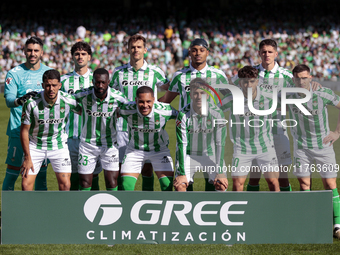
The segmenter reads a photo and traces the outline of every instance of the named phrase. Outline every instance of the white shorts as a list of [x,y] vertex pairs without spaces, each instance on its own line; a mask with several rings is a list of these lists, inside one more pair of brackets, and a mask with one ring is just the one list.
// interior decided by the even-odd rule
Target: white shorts
[[128,132],[126,131],[117,131],[117,140],[119,151],[119,163],[122,163],[125,153],[129,139],[128,141]]
[[118,148],[114,147],[110,148],[99,146],[92,145],[84,142],[80,142],[79,149],[78,174],[90,174],[94,173],[95,168],[98,161],[100,162],[103,169],[107,171],[119,171],[119,155]]
[[62,149],[52,150],[44,150],[33,148],[35,146],[30,144],[30,150],[31,158],[33,165],[34,169],[33,173],[31,168],[28,174],[31,175],[37,175],[39,172],[43,162],[48,159],[50,162],[55,173],[71,173],[71,161],[69,152],[67,147]]
[[[185,164],[185,174],[189,183],[190,184],[194,183],[194,179],[193,179],[196,172],[202,172],[204,178],[208,178],[209,179],[209,183],[213,183],[219,170],[216,166],[216,161],[215,156],[210,156],[204,155],[200,156],[194,155],[186,155]],[[176,172],[176,177],[178,176],[178,172]]]
[[259,167],[262,173],[269,172],[279,172],[279,167],[277,162],[277,158],[275,153],[273,150],[269,150],[268,152],[256,154],[252,155],[253,154],[242,154],[239,152],[234,152],[232,163],[231,172],[231,177],[242,176],[246,176],[251,171],[257,170],[257,166]]
[[153,151],[149,151],[135,150],[128,147],[122,163],[121,173],[141,173],[142,168],[144,164],[147,161],[151,163],[154,171],[173,171],[173,162],[168,148],[163,149],[157,152]]
[[309,177],[311,173],[318,172],[322,178],[336,178],[339,170],[339,165],[336,164],[336,160],[334,151],[332,147],[328,148],[321,149],[294,149],[294,175],[298,178]]
[[[72,173],[78,173],[79,157],[79,149],[80,139],[76,139],[70,138],[68,140],[68,147],[70,155],[72,167]],[[94,174],[99,174],[102,170],[102,169],[100,161],[97,161],[93,175]]]
[[290,165],[292,162],[290,150],[290,144],[287,132],[284,133],[286,134],[275,134],[273,135],[276,154],[278,160],[278,164],[279,166],[284,165],[282,166]]

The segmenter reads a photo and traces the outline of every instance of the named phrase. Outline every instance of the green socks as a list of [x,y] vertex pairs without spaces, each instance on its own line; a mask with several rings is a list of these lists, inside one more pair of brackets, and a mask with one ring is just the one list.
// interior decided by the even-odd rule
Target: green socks
[[7,167],[5,177],[3,183],[2,190],[5,191],[14,190],[15,183],[20,173],[20,171],[18,170],[8,169]]
[[337,188],[336,188],[332,190],[333,196],[333,224],[340,224],[340,203],[339,194]]
[[150,176],[142,176],[142,191],[153,191],[154,189],[154,174],[152,174],[152,176],[148,177]]
[[164,176],[159,179],[161,191],[172,191],[173,185],[173,177],[168,176]]
[[255,185],[255,186],[248,184],[247,185],[247,189],[245,190],[250,191],[259,191],[260,187],[259,185]]
[[134,191],[133,190],[135,189],[135,185],[137,181],[137,179],[135,177],[131,176],[121,176],[122,182],[122,190]]
[[280,187],[280,191],[292,191],[291,185],[290,185],[286,187]]

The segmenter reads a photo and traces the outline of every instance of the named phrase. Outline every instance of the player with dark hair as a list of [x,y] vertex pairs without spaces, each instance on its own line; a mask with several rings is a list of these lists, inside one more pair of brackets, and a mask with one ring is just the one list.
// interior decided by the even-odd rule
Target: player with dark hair
[[67,143],[67,135],[65,131],[66,124],[70,111],[74,111],[79,113],[81,109],[74,97],[58,90],[61,88],[60,75],[58,71],[53,69],[46,71],[43,75],[43,85],[44,91],[42,91],[25,103],[23,109],[20,137],[24,154],[24,160],[21,167],[23,177],[22,182],[22,190],[33,190],[33,186],[38,172],[41,165],[48,158],[55,172],[60,190],[66,191],[70,189],[70,183],[71,163]]
[[[209,55],[209,46],[206,40],[199,38],[195,38],[191,43],[189,49],[189,54],[191,62],[189,67],[185,67],[180,70],[176,71],[171,81],[168,85],[163,87],[167,90],[164,96],[158,100],[161,102],[171,103],[178,94],[180,96],[179,103],[179,109],[181,109],[189,103],[190,103],[190,81],[196,78],[201,78],[205,80],[210,85],[214,88],[214,84],[227,84],[228,80],[224,72],[214,67],[207,64],[207,58]],[[206,190],[214,191],[215,189],[214,185],[210,184],[208,178],[206,180]],[[193,189],[192,185],[188,185],[188,191]]]
[[[168,83],[168,80],[165,76],[164,72],[158,67],[147,63],[144,59],[144,55],[147,51],[146,44],[146,40],[142,35],[136,34],[129,38],[128,43],[128,52],[130,55],[130,59],[129,63],[118,67],[114,70],[111,81],[110,86],[115,89],[120,91],[131,101],[135,100],[137,89],[142,86],[148,86],[153,89],[156,102],[157,100],[157,89]],[[119,146],[120,156],[119,160],[121,165],[128,141],[128,128],[126,120],[120,117],[117,126],[118,131],[117,136]],[[143,179],[142,190],[147,191],[152,191],[154,184],[154,177],[151,165],[147,160],[143,166],[142,175]]]
[[[30,37],[25,44],[24,51],[26,58],[26,62],[14,68],[7,73],[5,84],[4,96],[6,101],[6,105],[10,108],[10,117],[6,133],[8,136],[8,148],[6,162],[7,166],[5,178],[3,182],[2,190],[14,190],[15,183],[19,175],[23,157],[23,151],[20,140],[20,132],[22,109],[23,104],[29,99],[37,94],[37,92],[43,90],[41,86],[42,82],[42,76],[46,70],[51,69],[41,63],[41,58],[43,54],[43,41],[38,37]],[[45,162],[42,166],[36,179],[35,188],[37,190],[47,190],[46,181],[46,177],[47,163]]]
[[[221,109],[207,101],[208,92],[209,88],[206,86],[207,82],[200,78],[195,78],[190,83],[190,93],[191,103],[187,104],[179,113],[176,120],[177,149],[176,154],[176,177],[174,181],[174,186],[177,191],[186,191],[188,185],[194,182],[193,177],[198,170],[204,170],[205,178],[208,179],[210,184],[214,185],[214,188],[219,191],[225,191],[228,187],[228,180],[223,172],[224,160],[224,151],[226,136],[226,125],[215,125],[215,120],[224,119],[224,115]],[[206,172],[204,169],[208,169]]]
[[[85,42],[81,41],[74,44],[71,48],[71,53],[75,66],[74,71],[62,76],[61,79],[62,85],[61,90],[70,94],[74,94],[76,91],[88,88],[92,85],[93,74],[89,68],[88,65],[91,60],[92,52],[91,46]],[[71,184],[70,190],[78,190],[79,188],[78,163],[79,165],[78,159],[80,138],[81,126],[81,115],[77,115],[72,112],[71,111],[68,123],[66,127],[67,132],[69,136],[68,141],[68,148],[69,148],[72,165]],[[98,175],[101,170],[101,166],[99,162],[97,163],[93,176],[92,185],[92,190],[99,190],[99,184]]]
[[[335,153],[333,147],[334,142],[339,139],[340,133],[340,111],[336,128],[334,132],[330,130],[328,122],[328,114],[327,105],[331,105],[340,110],[340,102],[340,97],[328,88],[322,88],[315,91],[312,91],[310,69],[307,65],[297,65],[293,70],[294,80],[296,87],[304,88],[309,91],[311,96],[309,101],[303,104],[311,115],[306,115],[299,112],[294,105],[288,105],[289,113],[290,118],[295,120],[298,124],[291,127],[291,132],[293,137],[294,151],[294,173],[297,177],[299,181],[301,190],[306,191],[310,191],[310,175],[316,169],[320,173],[325,190],[332,190],[333,196],[333,217],[334,237],[340,239],[340,200],[336,182],[338,169],[337,167]],[[288,98],[295,99],[299,99],[306,96],[303,94],[296,93],[290,94]]]
[[107,70],[103,68],[99,68],[94,71],[92,80],[93,86],[76,92],[75,96],[82,106],[82,129],[80,134],[79,155],[78,167],[79,181],[79,190],[91,190],[93,175],[97,162],[99,160],[103,168],[106,187],[107,191],[112,191],[117,190],[117,185],[116,181],[119,173],[119,154],[117,146],[116,123],[116,109],[124,104],[128,102],[127,98],[119,91],[109,88],[109,74]]
[[[245,98],[244,107],[244,114],[240,115],[233,114],[234,110],[233,105],[233,95],[230,93],[223,98],[221,108],[225,112],[230,111],[229,119],[228,123],[232,123],[229,129],[230,139],[233,143],[233,147],[234,151],[233,155],[232,164],[233,191],[244,191],[244,183],[250,170],[253,169],[253,163],[257,164],[263,173],[268,185],[270,191],[280,191],[278,179],[279,175],[279,167],[277,161],[277,157],[274,150],[274,141],[271,124],[268,120],[270,116],[261,116],[253,114],[249,108],[249,99],[255,109],[262,109],[266,110],[271,109],[273,101],[271,97],[265,97],[259,84],[258,71],[255,67],[245,66],[238,71],[239,84],[243,92]],[[257,126],[253,125],[249,125],[250,122],[255,123],[263,123]],[[248,96],[248,88],[252,88],[252,94]],[[242,125],[237,125],[237,123],[245,123]]]
[[123,190],[134,190],[137,179],[146,160],[150,162],[156,174],[159,179],[160,185],[162,191],[171,191],[173,178],[173,162],[168,148],[169,138],[165,128],[167,121],[171,119],[175,119],[178,113],[170,104],[155,102],[154,90],[147,86],[141,86],[136,92],[135,102],[131,102],[122,106],[119,110],[120,115],[126,120],[129,128],[128,135],[128,142],[122,164],[121,174],[122,176],[122,184]]

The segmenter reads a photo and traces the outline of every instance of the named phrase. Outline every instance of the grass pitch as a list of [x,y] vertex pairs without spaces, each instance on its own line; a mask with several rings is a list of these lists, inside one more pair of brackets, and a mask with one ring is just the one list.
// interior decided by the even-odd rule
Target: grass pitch
[[[176,244],[172,245],[167,244],[153,245],[145,244],[127,245],[119,244],[113,246],[103,245],[80,245],[76,244],[72,245],[0,245],[0,254],[23,254],[27,255],[46,254],[106,254],[177,254],[231,254],[340,254],[340,240],[334,239],[334,244],[306,244],[302,245],[294,244],[273,244],[243,245],[237,244],[232,246],[228,246],[220,244],[216,245],[209,245],[205,244],[199,245],[180,245]],[[9,110],[6,106],[3,94],[0,94],[0,101],[0,138],[0,168],[0,186],[2,186],[6,168],[5,161],[7,154],[7,140],[6,131],[9,115]],[[173,120],[168,123],[166,128],[170,138],[170,144],[169,146],[173,159],[175,158],[176,139],[175,130],[175,123]],[[47,177],[48,190],[57,190],[58,188],[55,176],[51,166],[49,165]],[[331,130],[335,130],[339,111],[334,107],[329,107],[329,117]],[[232,150],[232,145],[228,137],[225,152],[226,160],[226,164],[231,164]],[[200,178],[195,178],[194,190],[200,191],[204,191],[204,179]],[[313,178],[313,190],[322,190],[323,186],[320,178]],[[299,190],[299,185],[297,179],[292,176],[290,180],[293,190]],[[336,141],[334,148],[338,160],[340,160],[340,141]],[[100,189],[105,191],[105,186],[103,174],[100,174]],[[268,190],[265,180],[262,178],[260,183],[261,191]],[[19,177],[15,186],[15,190],[21,190],[21,177]],[[160,188],[157,178],[155,178],[155,190],[159,192]],[[141,190],[141,179],[140,177],[136,185],[136,190]],[[178,107],[178,96],[172,104],[177,110]],[[231,190],[232,181],[229,175],[229,185]],[[338,188],[340,184],[338,180]]]

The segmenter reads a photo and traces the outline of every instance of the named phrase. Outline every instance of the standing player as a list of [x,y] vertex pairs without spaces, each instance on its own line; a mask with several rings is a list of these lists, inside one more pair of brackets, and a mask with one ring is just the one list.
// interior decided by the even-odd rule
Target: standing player
[[[233,143],[234,151],[232,163],[232,167],[233,191],[243,191],[245,181],[253,163],[257,163],[263,173],[266,180],[271,191],[280,191],[278,179],[279,175],[279,168],[276,155],[273,149],[274,148],[272,128],[269,120],[271,116],[261,116],[253,114],[250,110],[247,102],[252,99],[252,104],[255,109],[261,110],[266,110],[271,109],[273,100],[264,96],[259,86],[258,71],[255,67],[245,66],[238,71],[239,83],[245,97],[244,106],[244,115],[234,115],[233,100],[233,96],[231,93],[226,95],[223,99],[221,109],[225,112],[230,111],[228,124],[230,125],[230,138]],[[252,97],[248,98],[247,88],[252,88]]]
[[137,179],[146,160],[149,160],[156,174],[159,179],[160,185],[162,191],[172,191],[173,171],[173,165],[171,156],[168,148],[169,140],[168,134],[165,130],[165,126],[168,120],[176,118],[178,112],[168,104],[155,102],[154,90],[147,86],[141,86],[136,92],[136,101],[125,105],[120,108],[120,114],[127,122],[129,128],[128,137],[129,142],[127,146],[123,160],[121,172],[122,178],[122,184],[123,190],[134,190]]
[[[189,66],[175,72],[172,80],[169,85],[162,87],[167,90],[164,96],[159,99],[160,102],[171,103],[178,94],[180,96],[179,103],[179,109],[181,109],[189,103],[190,103],[190,87],[189,85],[192,80],[196,78],[203,78],[210,85],[214,88],[214,84],[227,84],[228,82],[227,78],[224,72],[211,66],[207,65],[207,58],[209,55],[209,50],[208,43],[204,39],[198,38],[191,42],[189,49],[189,54],[191,61]],[[209,180],[206,178],[206,190],[214,191],[215,187],[207,181]],[[188,190],[192,190],[192,185],[189,185]]]
[[208,96],[206,82],[200,78],[196,78],[190,82],[190,93],[191,103],[186,105],[179,113],[176,122],[177,149],[176,156],[176,177],[174,182],[174,186],[177,191],[186,191],[188,185],[193,182],[193,177],[198,168],[208,175],[209,182],[214,184],[216,190],[225,191],[228,186],[228,181],[226,177],[223,173],[216,173],[223,171],[224,161],[224,151],[226,135],[226,125],[215,125],[215,120],[224,119],[224,114],[218,107],[206,101]]
[[[297,177],[299,181],[301,190],[306,191],[310,191],[310,174],[316,170],[320,173],[325,190],[332,190],[333,194],[333,213],[334,237],[340,238],[340,201],[336,181],[337,173],[339,169],[336,165],[336,161],[333,144],[340,136],[340,111],[337,124],[336,131],[332,132],[329,127],[327,105],[332,105],[340,110],[340,103],[340,97],[331,90],[327,88],[322,88],[314,92],[311,88],[311,79],[310,70],[308,66],[302,64],[295,67],[293,71],[295,85],[310,91],[311,97],[309,101],[303,104],[312,115],[305,115],[298,110],[294,105],[288,105],[290,116],[298,124],[291,128],[291,132],[294,139],[294,173]],[[297,99],[306,96],[294,93],[289,98]]]
[[[91,71],[88,67],[88,64],[91,59],[92,53],[91,47],[88,43],[80,41],[74,44],[71,49],[71,53],[75,66],[75,70],[72,72],[62,76],[61,78],[62,84],[61,90],[70,94],[74,94],[77,90],[81,90],[90,87],[92,84],[93,75]],[[70,190],[79,190],[78,161],[81,126],[81,115],[76,115],[71,111],[69,118],[66,128],[69,137],[68,140],[68,148],[69,148],[72,165],[71,184]],[[100,173],[101,169],[100,163],[98,163],[94,172],[94,176],[92,182],[91,190],[99,190],[99,185],[98,174]]]
[[82,128],[80,138],[78,167],[80,190],[91,190],[93,175],[97,161],[100,161],[104,172],[104,176],[107,190],[117,190],[117,185],[116,181],[119,173],[119,154],[117,146],[116,124],[115,109],[128,102],[125,96],[119,91],[109,88],[109,74],[107,69],[99,68],[94,71],[92,83],[95,86],[76,92],[75,96],[82,106]]
[[[37,37],[30,37],[25,44],[24,51],[26,58],[26,62],[14,68],[7,73],[4,94],[7,106],[10,108],[10,117],[6,133],[8,136],[8,149],[6,162],[7,166],[5,178],[3,182],[2,190],[14,190],[15,183],[19,175],[23,157],[23,151],[20,140],[20,130],[22,110],[22,106],[26,101],[37,93],[37,91],[41,91],[42,76],[46,70],[51,69],[40,62],[40,60],[43,54],[43,43],[41,39]],[[46,181],[46,176],[47,164],[44,163],[36,179],[35,190],[47,190]]]
[[[157,89],[169,82],[168,81],[163,71],[158,67],[147,63],[144,59],[144,55],[147,51],[146,44],[146,40],[142,35],[137,34],[130,37],[128,41],[128,52],[130,55],[130,61],[129,63],[116,68],[113,73],[110,86],[117,90],[121,91],[130,101],[134,101],[136,96],[137,89],[141,86],[150,86],[154,91],[155,99],[157,100]],[[119,162],[121,163],[125,152],[128,141],[128,130],[127,123],[123,118],[119,118],[117,126],[118,131],[117,136],[119,148],[120,156]],[[146,163],[143,168],[142,173],[143,179],[142,190],[147,191],[153,191],[154,177],[151,165],[150,163]]]
[[45,160],[49,159],[55,172],[60,190],[66,191],[70,189],[71,162],[67,145],[67,135],[65,131],[66,124],[70,111],[80,112],[81,108],[77,103],[74,97],[58,90],[61,88],[60,77],[60,73],[56,70],[48,70],[43,75],[43,85],[44,90],[31,99],[26,102],[23,108],[20,137],[24,154],[24,159],[21,170],[23,175],[22,184],[22,190],[33,190],[33,186],[40,167]]
[[[277,88],[279,93],[282,88],[295,86],[292,80],[293,76],[290,71],[279,66],[275,60],[278,55],[276,41],[272,39],[265,39],[259,43],[259,51],[258,53],[261,59],[261,64],[254,66],[259,72],[258,77],[260,81],[261,93],[265,93],[267,97],[273,98],[273,88]],[[290,145],[287,130],[279,123],[286,118],[282,116],[280,111],[276,111],[272,116],[272,119],[279,119],[280,121],[275,121],[272,129],[274,137],[274,144],[279,166],[280,166],[280,173],[279,182],[281,191],[291,191],[291,186],[288,177],[288,166],[292,163],[290,149]],[[260,177],[257,173],[252,171],[250,174],[250,180],[246,190],[251,191],[259,191],[259,183]],[[238,75],[232,78],[234,84],[238,85]]]

